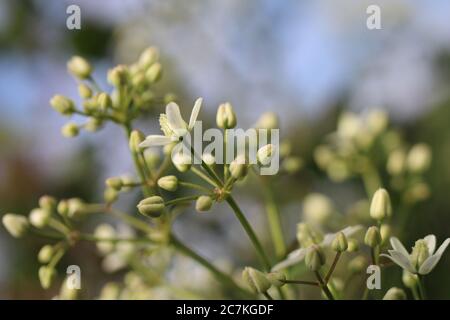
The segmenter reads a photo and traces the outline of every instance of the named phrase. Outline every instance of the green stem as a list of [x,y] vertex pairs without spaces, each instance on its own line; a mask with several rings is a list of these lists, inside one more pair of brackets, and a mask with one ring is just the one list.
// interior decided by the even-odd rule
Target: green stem
[[332,264],[325,278],[325,283],[327,284],[331,278],[332,275],[338,262],[341,255],[341,252],[337,252],[335,256]]
[[424,284],[424,279],[422,275],[418,275],[418,285],[420,296],[422,300],[426,300],[426,294]]
[[208,193],[208,195],[212,191],[207,188],[200,185],[198,185],[193,183],[183,182],[179,182],[179,185],[185,187],[202,191]]
[[265,271],[269,271],[271,267],[270,262],[262,246],[253,229],[237,204],[230,194],[226,199],[227,202],[233,210],[235,214],[251,241],[259,256],[264,267]]
[[166,206],[173,205],[184,202],[195,200],[200,196],[198,195],[194,195],[196,196],[190,196],[182,197],[175,199],[167,201],[165,203]]
[[273,300],[273,299],[270,294],[266,291],[266,292],[263,293],[263,294],[266,298],[268,300]]
[[211,185],[211,186],[218,187],[218,185],[211,179],[205,174],[200,170],[194,167],[191,167],[191,171],[205,181]]
[[286,283],[287,284],[297,284],[306,285],[319,286],[319,283],[317,282],[311,281],[295,280],[283,280],[282,282]]
[[327,296],[328,300],[335,300],[332,294],[327,285],[324,281],[322,277],[318,271],[315,271],[316,279],[317,277],[320,286],[325,295]]

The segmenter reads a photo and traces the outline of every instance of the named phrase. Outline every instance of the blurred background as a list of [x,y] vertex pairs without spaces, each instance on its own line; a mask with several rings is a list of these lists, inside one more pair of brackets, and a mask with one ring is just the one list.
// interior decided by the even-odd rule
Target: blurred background
[[[313,149],[326,134],[334,130],[338,113],[344,109],[363,111],[375,107],[387,110],[394,125],[400,127],[407,141],[429,143],[433,151],[433,165],[426,177],[432,192],[431,198],[413,209],[414,219],[402,240],[409,246],[418,238],[430,233],[436,234],[439,242],[450,235],[450,165],[450,18],[450,2],[445,0],[427,2],[415,0],[351,1],[316,0],[304,1],[236,0],[218,1],[70,0],[0,1],[0,215],[9,212],[28,214],[43,193],[62,197],[78,196],[88,201],[101,201],[105,177],[132,172],[132,165],[122,133],[109,125],[97,134],[83,134],[76,139],[65,139],[59,132],[65,120],[50,108],[48,101],[56,92],[77,99],[77,86],[66,70],[66,61],[74,54],[88,58],[95,67],[94,76],[104,85],[106,71],[115,64],[135,61],[142,50],[151,45],[159,47],[165,72],[160,90],[176,93],[181,105],[189,110],[197,97],[204,97],[203,118],[213,120],[217,106],[224,101],[232,102],[241,128],[249,126],[265,111],[274,111],[279,115],[282,138],[292,137],[294,152],[304,158],[305,168],[287,181],[279,180],[277,196],[281,202],[288,237],[295,239],[295,224],[300,219],[303,195],[318,189],[344,205],[346,198],[354,199],[356,194],[364,194],[357,182],[340,188],[317,169],[312,160]],[[200,217],[193,212],[183,216],[182,223],[175,226],[178,234],[200,252],[213,260],[224,259],[243,265],[252,261],[232,258],[238,252],[243,258],[251,249],[234,217],[223,207],[216,216]],[[0,298],[50,298],[54,293],[41,290],[38,279],[36,254],[43,242],[33,237],[22,241],[11,238],[1,225],[0,230]],[[110,277],[100,270],[100,259],[91,245],[82,245],[65,257],[65,264],[80,263],[89,281],[90,296],[95,296],[100,285]],[[450,255],[446,255],[427,281],[431,297],[450,297]],[[259,230],[265,229],[258,189],[238,198]],[[71,3],[81,7],[81,30],[68,30],[66,9]],[[366,9],[372,3],[381,7],[381,30],[368,30]],[[146,134],[159,129],[154,118],[138,124]],[[132,195],[120,201],[123,208],[134,208],[138,195]]]

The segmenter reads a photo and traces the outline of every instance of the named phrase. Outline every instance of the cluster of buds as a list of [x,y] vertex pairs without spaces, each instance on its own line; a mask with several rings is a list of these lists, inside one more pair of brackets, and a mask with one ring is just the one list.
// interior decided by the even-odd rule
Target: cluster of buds
[[264,273],[258,270],[251,267],[245,267],[242,273],[242,277],[245,283],[246,283],[253,293],[258,294],[263,294],[267,293],[272,286],[276,287],[280,287],[284,285],[286,280],[286,276],[281,272],[276,272]]

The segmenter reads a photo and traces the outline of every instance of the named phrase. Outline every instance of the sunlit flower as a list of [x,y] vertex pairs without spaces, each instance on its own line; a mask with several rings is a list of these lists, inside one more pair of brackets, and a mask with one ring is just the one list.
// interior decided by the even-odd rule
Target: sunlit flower
[[166,112],[160,115],[159,122],[164,135],[149,135],[143,142],[139,144],[139,147],[144,148],[167,145],[173,142],[177,142],[190,131],[192,130],[194,126],[201,108],[202,98],[198,98],[195,102],[188,125],[182,118],[179,107],[176,103],[170,102],[166,107]]
[[397,238],[393,237],[390,240],[393,250],[388,250],[389,254],[383,254],[381,255],[387,257],[405,270],[413,274],[425,275],[431,272],[439,261],[442,255],[450,243],[450,238],[447,238],[435,252],[436,244],[436,237],[433,235],[428,235],[422,239],[417,240],[410,255],[402,244]]

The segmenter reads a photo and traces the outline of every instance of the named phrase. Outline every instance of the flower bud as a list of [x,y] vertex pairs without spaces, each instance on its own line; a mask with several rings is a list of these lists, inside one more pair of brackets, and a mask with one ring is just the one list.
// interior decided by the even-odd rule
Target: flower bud
[[212,206],[213,202],[212,198],[208,196],[203,196],[205,195],[201,196],[196,200],[196,204],[195,207],[198,212],[206,212],[210,210]]
[[157,63],[153,63],[147,70],[145,74],[146,79],[151,83],[157,82],[161,77],[162,75],[162,66],[160,63],[156,62]]
[[266,276],[269,281],[272,285],[276,287],[280,287],[284,285],[285,284],[286,276],[281,272],[271,272],[266,275]]
[[348,239],[348,252],[354,252],[359,250],[359,244],[357,240],[355,239]]
[[421,173],[425,171],[429,168],[431,161],[431,156],[432,158],[430,147],[424,143],[420,143],[413,146],[409,152],[407,159],[407,165],[409,170],[414,173]]
[[227,102],[220,105],[217,112],[216,117],[216,122],[219,128],[226,129],[230,129],[235,127],[237,122],[236,116],[234,112],[233,108],[231,104]]
[[84,126],[84,129],[90,132],[95,132],[99,130],[101,128],[102,124],[102,120],[98,118],[93,117],[89,117],[88,120]]
[[56,208],[56,203],[57,203],[55,198],[47,195],[43,195],[45,196],[41,196],[39,200],[39,204],[40,208],[52,211],[53,210]]
[[68,214],[69,209],[68,206],[68,201],[66,200],[61,200],[58,204],[57,208],[57,212],[62,216],[67,216]]
[[64,137],[68,138],[77,136],[79,134],[79,130],[78,126],[74,123],[70,122],[71,123],[68,123],[62,127],[61,132]]
[[378,221],[380,221],[386,217],[388,217],[392,215],[392,210],[390,198],[388,193],[385,189],[381,188],[377,190],[373,196],[370,208],[370,216],[374,219]]
[[140,67],[144,68],[142,69],[147,69],[150,65],[154,64],[158,59],[159,55],[157,48],[153,47],[148,47],[150,48],[145,49],[141,54],[138,61]]
[[85,204],[81,199],[77,198],[71,198],[67,200],[67,215],[69,218],[73,218],[82,214],[84,209],[85,209]]
[[56,272],[55,269],[47,266],[41,266],[38,273],[40,282],[43,289],[47,289],[51,286],[52,282],[56,276]]
[[80,97],[84,99],[87,99],[92,97],[92,91],[90,87],[83,83],[78,86],[78,92]]
[[104,199],[107,204],[110,204],[116,201],[117,201],[119,195],[118,194],[118,190],[110,187],[109,187],[104,190]]
[[[97,226],[94,232],[94,236],[99,239],[111,239],[116,237],[116,232],[114,228],[109,224],[104,223]],[[98,250],[101,254],[105,255],[111,253],[114,249],[114,243],[110,241],[97,241],[96,244]]]
[[112,102],[111,98],[107,93],[103,92],[97,96],[97,102],[101,109],[105,110],[106,109],[112,107]]
[[10,234],[15,238],[19,238],[26,234],[28,230],[29,226],[29,222],[28,221],[24,216],[11,213],[6,213],[2,218],[2,222],[5,227]]
[[208,165],[208,166],[212,166],[215,165],[216,161],[215,157],[210,153],[204,153],[202,156],[202,161]]
[[122,188],[123,185],[122,180],[120,177],[111,177],[107,179],[106,178],[105,184],[109,187],[118,191]]
[[172,156],[172,161],[177,170],[181,172],[185,172],[189,170],[191,167],[191,158],[189,155],[179,152],[181,153],[177,153]]
[[68,62],[67,64],[67,68],[70,74],[80,79],[86,79],[90,77],[92,72],[92,68],[88,61],[83,58],[79,56],[73,56]]
[[380,227],[380,233],[382,241],[382,244],[385,244],[390,239],[392,232],[390,225],[386,224],[382,224]]
[[258,120],[254,127],[257,129],[266,129],[270,130],[271,129],[275,129],[279,127],[278,118],[276,114],[272,112],[266,112],[262,114],[262,115]]
[[137,130],[133,130],[130,135],[129,146],[130,150],[135,153],[137,153],[141,151],[140,147],[139,149],[139,144],[143,142],[145,140],[145,136],[141,131]]
[[406,300],[406,293],[402,289],[395,287],[393,287],[388,290],[383,298],[383,300]]
[[364,241],[366,245],[372,248],[376,247],[377,246],[381,243],[381,236],[378,227],[373,226],[369,228],[368,229],[366,233]]
[[318,271],[325,263],[325,257],[320,246],[316,245],[312,245],[308,250],[305,257],[305,262],[308,268],[312,271]]
[[145,216],[152,217],[159,217],[162,213],[162,211],[165,207],[163,198],[159,196],[152,196],[145,199],[141,200],[137,206],[139,212]]
[[425,240],[421,239],[416,241],[411,253],[410,260],[413,266],[419,269],[420,267],[423,263],[429,256],[430,255],[427,243]]
[[406,164],[406,156],[405,152],[401,149],[397,149],[399,150],[395,150],[390,153],[387,162],[387,168],[388,173],[394,176],[400,175],[405,170]]
[[354,273],[358,273],[364,270],[367,266],[367,262],[364,256],[358,256],[349,261],[348,268],[350,272]]
[[55,110],[63,115],[70,115],[74,112],[75,108],[74,102],[70,99],[64,96],[60,95],[54,95],[50,101],[50,104]]
[[120,87],[124,85],[128,82],[129,76],[129,74],[127,66],[123,65],[119,65],[109,70],[107,75],[108,81],[111,84],[116,87]]
[[270,164],[270,162],[275,152],[275,146],[271,144],[267,144],[259,149],[257,152],[257,159],[259,164],[264,166]]
[[169,176],[162,177],[159,179],[158,179],[157,183],[159,187],[167,191],[171,191],[172,192],[177,190],[178,186],[178,181],[177,177],[173,175],[169,175]]
[[348,244],[347,239],[344,233],[340,232],[339,232],[333,241],[331,246],[334,251],[339,252],[343,252],[347,250],[348,248]]
[[408,270],[403,270],[402,279],[403,284],[408,288],[412,289],[413,288],[417,286],[418,282],[418,276],[407,271]]
[[237,180],[239,180],[243,178],[247,175],[248,169],[248,165],[246,164],[246,160],[244,156],[238,156],[237,158],[230,163],[229,169],[232,177],[236,179]]
[[44,245],[40,250],[38,254],[38,260],[39,262],[44,264],[49,262],[51,259],[54,253],[54,250],[52,245]]
[[367,121],[367,125],[370,132],[376,135],[378,135],[384,131],[387,127],[389,121],[388,116],[386,112],[382,110],[373,110],[368,114]]
[[303,205],[303,215],[306,221],[311,223],[315,225],[321,225],[328,220],[335,210],[333,204],[329,198],[321,194],[317,193],[311,193],[304,198]]
[[242,274],[243,279],[248,285],[251,290],[255,293],[265,293],[271,287],[271,283],[270,282],[263,273],[258,270],[255,269],[250,267],[245,267]]
[[35,208],[30,212],[29,219],[30,223],[37,228],[42,228],[46,226],[50,218],[51,212],[48,210],[40,208]]

